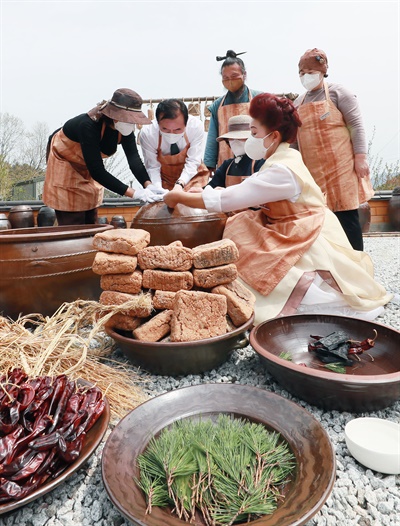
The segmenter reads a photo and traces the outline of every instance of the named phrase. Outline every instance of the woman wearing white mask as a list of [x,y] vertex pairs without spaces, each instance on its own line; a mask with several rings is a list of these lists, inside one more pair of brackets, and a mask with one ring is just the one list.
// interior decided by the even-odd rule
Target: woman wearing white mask
[[325,195],[328,207],[336,214],[354,249],[363,250],[362,230],[359,219],[358,210],[360,204],[366,202],[374,195],[367,158],[367,144],[360,110],[356,96],[338,84],[327,84],[324,80],[327,76],[328,63],[326,54],[321,50],[315,48],[306,51],[299,61],[299,74],[301,83],[307,92],[298,97],[294,103],[298,110],[302,123],[297,139],[297,146],[307,167]]
[[255,96],[250,105],[250,114],[253,118],[251,129],[252,136],[247,140],[245,149],[248,156],[254,159],[264,158],[265,162],[259,172],[244,180],[241,184],[218,190],[207,186],[201,194],[186,193],[177,188],[163,197],[167,205],[173,207],[178,203],[215,212],[228,212],[245,208],[249,209],[234,215],[227,220],[223,238],[233,239],[239,250],[239,259],[236,263],[240,278],[256,297],[255,324],[274,317],[304,312],[321,312],[350,315],[371,320],[383,312],[383,306],[392,298],[373,278],[373,268],[371,259],[367,254],[353,250],[336,216],[326,207],[323,194],[303,162],[299,152],[290,147],[301,124],[297,111],[290,100],[265,93]]
[[150,126],[142,129],[138,140],[143,153],[144,162],[152,183],[151,189],[155,191],[170,190],[177,184],[186,190],[196,187],[201,188],[207,184],[209,177],[208,170],[202,161],[204,134],[203,124],[198,118],[188,115],[188,109],[184,102],[178,99],[167,99],[158,104],[156,110],[156,118]]
[[228,132],[218,137],[216,141],[220,142],[224,141],[228,144],[233,156],[223,162],[216,170],[208,185],[214,188],[219,187],[228,187],[240,183],[246,178],[259,171],[264,162],[264,159],[256,160],[250,158],[245,151],[245,146],[246,140],[251,136],[250,127],[252,119],[249,115],[238,115],[230,118],[228,122]]
[[122,145],[130,168],[136,179],[144,186],[150,185],[150,179],[137,150],[136,141],[134,132],[135,124],[150,124],[150,120],[141,111],[142,98],[130,89],[122,88],[115,91],[111,100],[104,101],[88,112],[68,120],[63,127],[50,135],[47,152],[47,167],[42,199],[46,205],[55,209],[58,225],[85,224],[94,224],[97,219],[97,209],[101,205],[105,188],[118,194],[139,199],[145,202],[152,202],[161,198],[146,188],[134,190],[105,170],[103,159],[115,154],[118,144]]

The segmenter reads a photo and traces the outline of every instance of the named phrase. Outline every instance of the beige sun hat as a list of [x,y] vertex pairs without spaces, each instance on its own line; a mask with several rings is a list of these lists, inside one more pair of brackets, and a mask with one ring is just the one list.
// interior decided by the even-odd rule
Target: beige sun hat
[[220,136],[216,140],[219,142],[224,140],[235,139],[245,139],[249,138],[251,134],[250,129],[252,118],[248,115],[238,115],[230,118],[228,122],[228,132]]

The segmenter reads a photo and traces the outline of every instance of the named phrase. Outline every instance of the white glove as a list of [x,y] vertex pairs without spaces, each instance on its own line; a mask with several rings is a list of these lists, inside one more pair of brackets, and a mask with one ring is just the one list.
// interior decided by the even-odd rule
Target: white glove
[[136,189],[133,197],[142,201],[149,203],[158,202],[156,201],[161,201],[163,197],[163,195],[158,195],[154,193],[148,188],[145,188],[141,189]]
[[163,188],[161,183],[153,183],[149,185],[145,188],[147,189],[153,192],[153,193],[163,195],[169,191]]

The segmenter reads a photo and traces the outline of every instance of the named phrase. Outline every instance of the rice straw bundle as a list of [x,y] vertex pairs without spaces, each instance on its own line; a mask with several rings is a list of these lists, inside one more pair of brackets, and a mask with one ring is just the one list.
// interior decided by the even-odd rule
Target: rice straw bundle
[[13,368],[20,367],[31,377],[46,375],[53,376],[64,373],[74,379],[82,378],[98,386],[107,397],[113,417],[121,418],[129,411],[148,398],[136,384],[137,374],[120,364],[109,360],[110,365],[101,362],[100,358],[109,356],[112,352],[113,342],[104,336],[103,327],[113,314],[135,307],[139,304],[147,304],[151,299],[149,295],[144,294],[119,306],[103,305],[97,302],[78,300],[72,303],[63,303],[52,317],[44,317],[39,314],[31,314],[14,321],[0,316],[0,372],[4,373]]

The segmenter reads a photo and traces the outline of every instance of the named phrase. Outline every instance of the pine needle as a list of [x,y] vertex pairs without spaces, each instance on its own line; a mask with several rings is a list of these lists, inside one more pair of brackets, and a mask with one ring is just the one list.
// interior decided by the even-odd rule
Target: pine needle
[[147,503],[147,512],[150,513],[156,502],[163,502],[162,506],[169,506],[179,518],[189,522],[194,521],[198,510],[207,526],[230,526],[239,522],[247,522],[266,514],[270,514],[276,509],[278,501],[282,498],[279,488],[287,482],[295,465],[295,458],[279,434],[269,432],[263,425],[232,418],[227,415],[220,415],[215,424],[211,420],[197,421],[186,419],[175,423],[167,429],[163,430],[157,438],[153,438],[144,452],[138,459],[140,478],[136,482],[146,495]]

